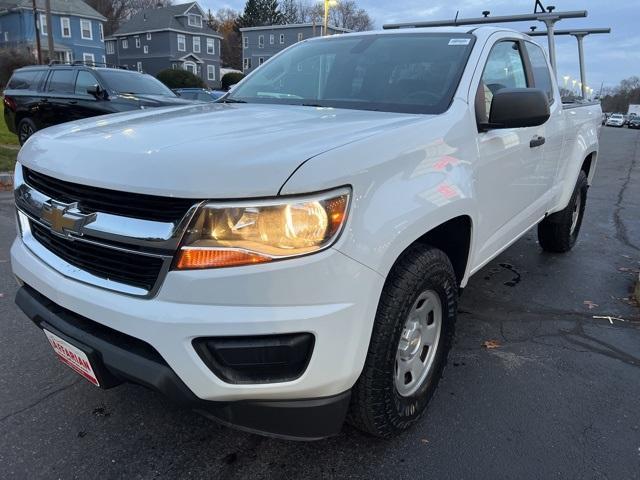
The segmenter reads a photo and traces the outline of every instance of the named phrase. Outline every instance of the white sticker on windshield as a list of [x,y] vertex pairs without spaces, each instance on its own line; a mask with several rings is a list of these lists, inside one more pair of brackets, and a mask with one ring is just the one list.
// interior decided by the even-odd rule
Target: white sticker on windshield
[[470,43],[470,39],[468,38],[455,38],[450,40],[448,44],[449,46],[454,45],[467,45]]

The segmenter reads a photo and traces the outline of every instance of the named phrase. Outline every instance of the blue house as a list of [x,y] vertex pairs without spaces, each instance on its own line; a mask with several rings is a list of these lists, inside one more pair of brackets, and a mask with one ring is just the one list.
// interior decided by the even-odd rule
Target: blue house
[[[81,0],[51,0],[51,25],[47,25],[47,18],[45,14],[45,0],[36,0],[37,10],[37,24],[40,31],[40,38],[43,57],[48,59],[48,36],[53,34],[54,46],[54,54],[50,60],[57,60],[63,62],[70,62],[80,60],[88,62],[106,62],[105,53],[103,25],[106,19],[95,10]],[[36,55],[36,30],[32,6],[32,0],[0,0],[0,48],[10,47],[23,48]]]

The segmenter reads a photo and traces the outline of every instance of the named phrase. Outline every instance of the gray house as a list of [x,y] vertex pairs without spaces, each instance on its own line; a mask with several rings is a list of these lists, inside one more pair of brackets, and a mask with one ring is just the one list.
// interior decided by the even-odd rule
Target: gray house
[[135,15],[115,33],[105,40],[107,63],[141,71],[154,75],[165,69],[185,69],[199,76],[211,87],[218,87],[220,79],[220,41],[222,36],[208,26],[204,20],[205,14],[196,2],[143,10]]
[[[310,24],[298,24],[276,25],[241,28],[243,53],[243,69],[245,74],[250,72],[259,66],[267,60],[287,47],[305,39],[323,35],[323,25]],[[348,33],[349,30],[333,26],[329,26],[327,30],[329,35],[344,33]]]

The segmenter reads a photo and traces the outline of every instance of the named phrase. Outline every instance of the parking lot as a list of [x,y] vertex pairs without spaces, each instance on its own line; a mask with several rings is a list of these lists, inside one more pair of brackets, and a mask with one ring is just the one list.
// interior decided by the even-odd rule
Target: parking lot
[[0,193],[0,461],[4,478],[189,478],[548,478],[638,478],[640,467],[640,310],[630,297],[640,264],[640,131],[602,127],[600,156],[579,244],[567,255],[542,254],[533,230],[473,277],[462,297],[454,347],[438,390],[419,426],[392,440],[372,440],[347,425],[340,436],[315,443],[286,442],[234,431],[171,405],[157,394],[129,384],[107,391],[96,389],[57,361],[42,333],[12,303],[17,286],[10,272],[9,248],[15,234],[11,194]]

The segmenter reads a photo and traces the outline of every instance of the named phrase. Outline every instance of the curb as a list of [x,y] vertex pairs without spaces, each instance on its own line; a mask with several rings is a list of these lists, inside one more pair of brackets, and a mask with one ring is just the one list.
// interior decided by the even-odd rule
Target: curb
[[13,173],[1,173],[0,171],[0,190],[9,190],[13,187],[14,181],[14,177]]

